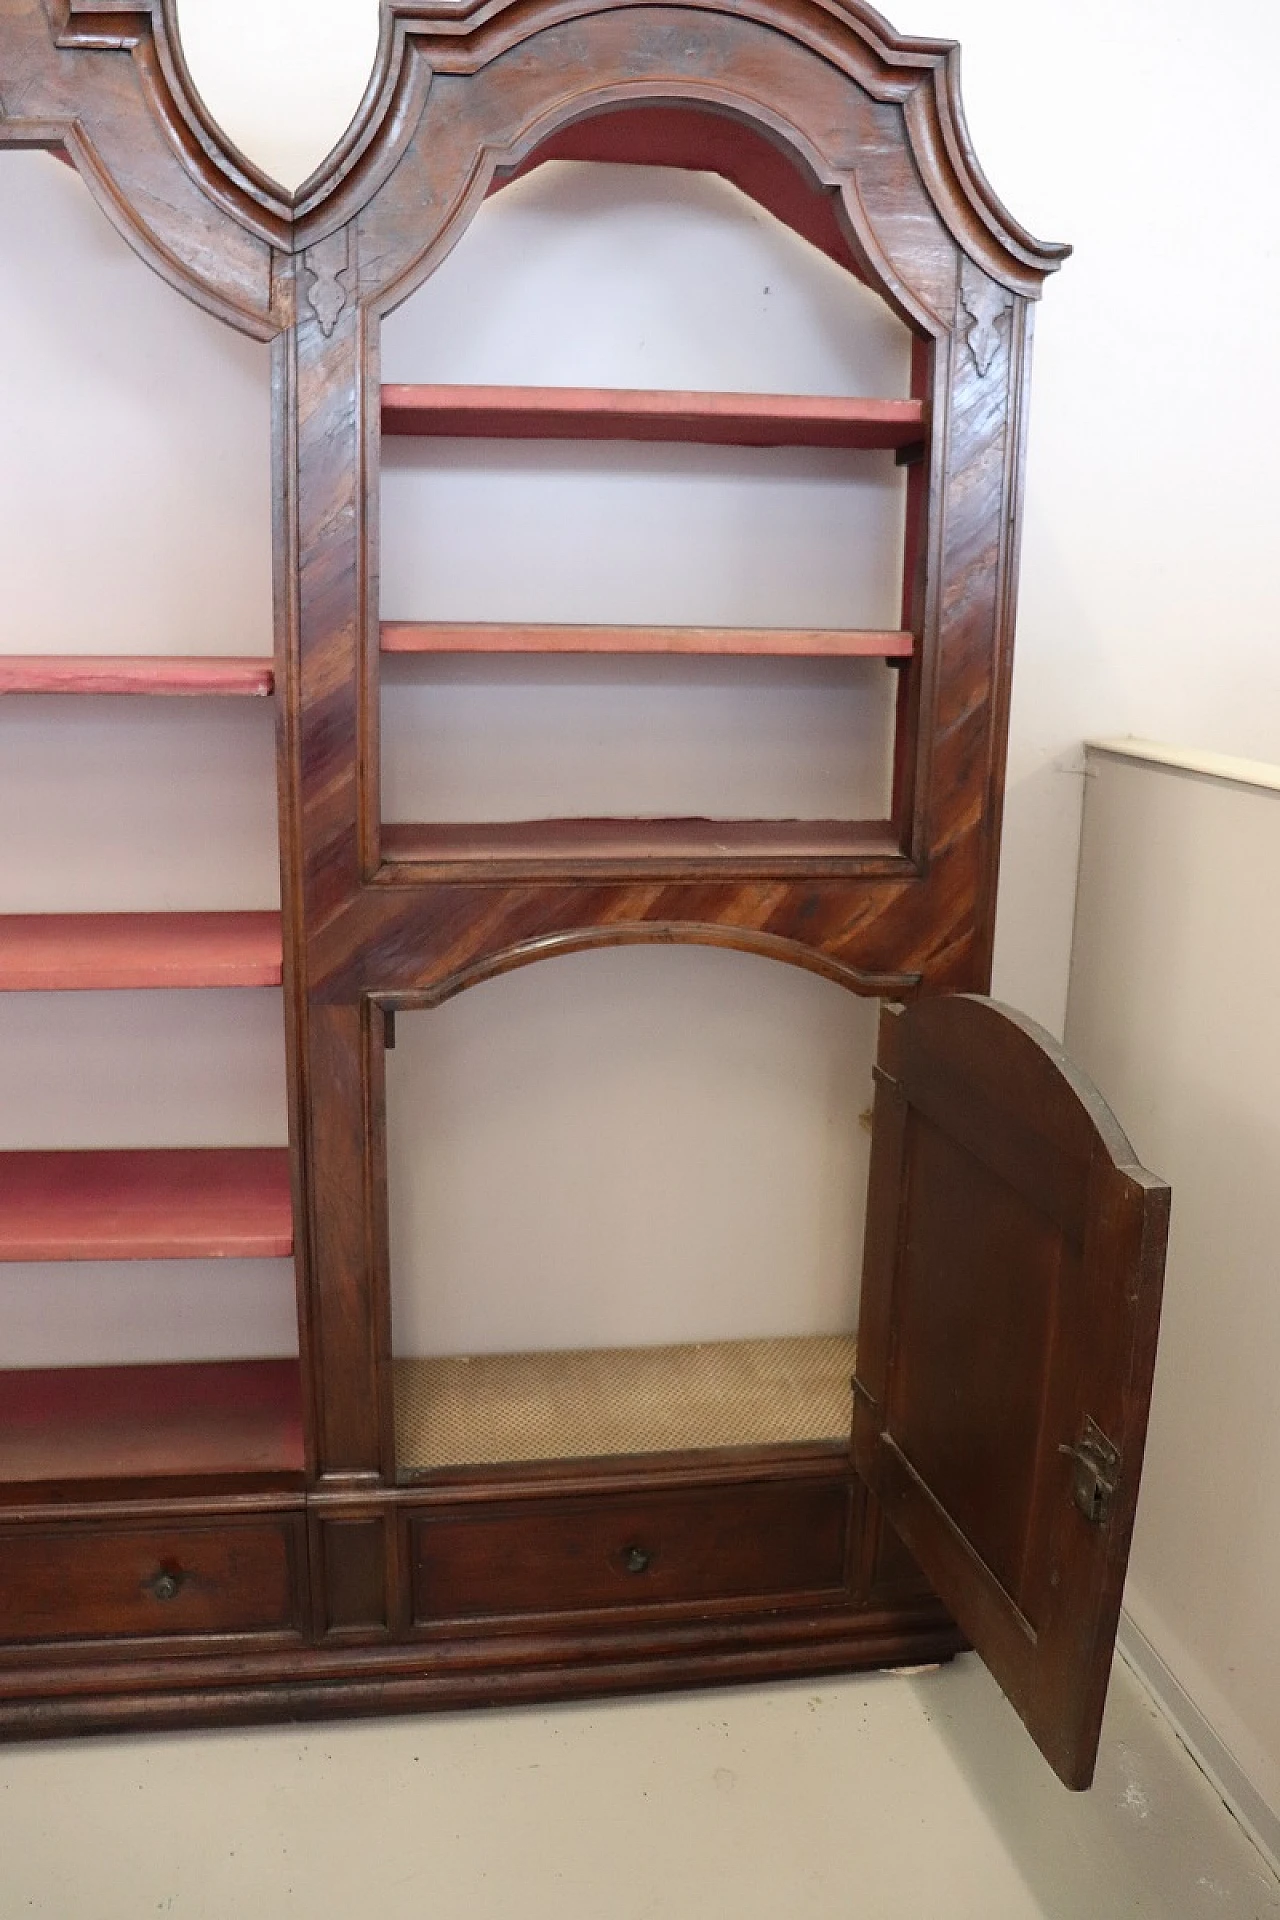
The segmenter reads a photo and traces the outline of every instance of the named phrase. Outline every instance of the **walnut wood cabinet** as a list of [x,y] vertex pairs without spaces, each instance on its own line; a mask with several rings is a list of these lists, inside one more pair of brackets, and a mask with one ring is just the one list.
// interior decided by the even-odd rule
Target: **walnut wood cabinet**
[[[1043,281],[1066,254],[1018,228],[984,181],[964,131],[953,46],[898,37],[864,2],[547,0],[451,8],[384,0],[378,66],[352,130],[314,178],[288,196],[227,145],[189,84],[168,0],[0,0],[0,146],[45,147],[67,159],[143,260],[206,310],[274,350],[276,661],[5,661],[0,686],[260,692],[275,682],[284,906],[280,934],[262,916],[42,916],[6,924],[5,986],[284,977],[288,1028],[291,1154],[0,1156],[0,1230],[9,1258],[59,1258],[69,1244],[122,1254],[294,1246],[302,1361],[0,1374],[0,1729],[12,1735],[551,1698],[927,1660],[976,1645],[1067,1783],[1090,1779],[1137,1489],[1154,1347],[1168,1193],[1142,1170],[1105,1107],[1044,1034],[989,999],[1031,322]],[[398,1442],[387,1249],[385,1054],[396,1018],[521,964],[589,947],[672,939],[725,945],[799,965],[883,1002],[857,1370],[840,1431],[829,1437],[416,1465]],[[906,466],[903,594],[898,626],[872,632],[382,623],[378,600],[377,501],[382,436],[404,434],[862,447]],[[486,196],[550,157],[656,164],[718,172],[878,292],[912,335],[910,393],[868,398],[382,386],[379,323],[443,258]],[[383,653],[534,651],[873,655],[898,675],[892,804],[872,820],[559,819],[465,826],[383,821],[379,777],[379,669]]]

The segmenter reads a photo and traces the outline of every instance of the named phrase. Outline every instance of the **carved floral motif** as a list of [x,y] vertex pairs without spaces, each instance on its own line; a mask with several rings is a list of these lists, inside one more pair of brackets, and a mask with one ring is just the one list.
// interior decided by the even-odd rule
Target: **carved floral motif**
[[964,258],[959,297],[965,339],[979,377],[985,377],[999,348],[1002,323],[1007,319],[1011,305],[1010,297],[1003,288],[977,269]]
[[308,263],[310,282],[307,292],[307,301],[316,315],[326,338],[330,337],[347,302],[347,290],[341,283],[348,269],[344,267],[331,271],[318,269]]

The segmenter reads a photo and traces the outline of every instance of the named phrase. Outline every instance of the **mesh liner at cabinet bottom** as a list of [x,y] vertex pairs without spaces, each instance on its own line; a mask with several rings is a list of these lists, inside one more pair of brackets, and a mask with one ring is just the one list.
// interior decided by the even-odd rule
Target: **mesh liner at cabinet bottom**
[[397,1456],[401,1470],[846,1438],[852,1417],[850,1384],[856,1349],[854,1336],[834,1335],[638,1348],[402,1359],[394,1362]]

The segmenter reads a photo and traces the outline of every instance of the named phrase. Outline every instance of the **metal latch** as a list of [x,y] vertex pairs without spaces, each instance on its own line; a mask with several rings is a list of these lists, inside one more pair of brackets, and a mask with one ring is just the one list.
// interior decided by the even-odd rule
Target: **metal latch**
[[1120,1463],[1120,1453],[1091,1418],[1086,1415],[1080,1439],[1073,1445],[1062,1444],[1057,1451],[1072,1458],[1075,1463],[1074,1488],[1075,1503],[1086,1519],[1093,1524],[1102,1525],[1109,1519]]

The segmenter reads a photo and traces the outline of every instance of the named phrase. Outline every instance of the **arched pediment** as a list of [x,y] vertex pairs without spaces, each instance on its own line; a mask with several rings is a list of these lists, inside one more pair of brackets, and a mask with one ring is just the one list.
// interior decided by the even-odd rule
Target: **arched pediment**
[[265,338],[286,320],[271,254],[304,253],[359,216],[379,230],[362,251],[361,299],[407,290],[450,243],[490,184],[598,113],[628,105],[659,112],[678,106],[739,118],[789,155],[819,188],[835,194],[856,255],[897,305],[949,319],[951,305],[930,282],[923,258],[945,240],[1008,291],[1032,298],[1069,249],[1037,242],[1005,210],[980,169],[965,127],[955,44],[898,35],[862,0],[820,6],[812,0],[701,0],[695,5],[626,0],[486,0],[456,9],[384,0],[376,66],[352,127],[321,167],[291,195],[235,149],[204,107],[182,55],[174,0],[61,0],[50,15],[40,0],[13,0],[4,17],[0,144],[63,148],[106,212],[155,269],[223,320]]
[[255,338],[269,339],[288,323],[272,255],[291,246],[292,210],[287,198],[229,143],[200,102],[182,56],[172,1],[62,0],[48,7],[39,0],[11,0],[0,16],[0,147],[47,148],[68,158],[122,236],[156,272],[211,314]]
[[[422,250],[435,256],[440,231],[455,220],[462,198],[470,207],[477,182],[450,177],[452,139],[466,121],[470,162],[482,148],[494,174],[521,169],[535,153],[593,116],[626,105],[658,112],[677,105],[738,117],[792,155],[820,188],[843,189],[854,225],[861,209],[874,229],[878,179],[897,159],[893,194],[917,186],[940,231],[986,273],[1014,293],[1032,297],[1070,249],[1037,242],[1002,206],[978,164],[966,129],[959,87],[959,49],[954,43],[899,36],[862,0],[824,7],[805,0],[660,5],[624,0],[602,8],[580,0],[502,0],[447,11],[410,0],[384,0],[378,56],[368,90],[348,135],[296,195],[297,245],[312,245],[370,205],[400,170],[408,175],[389,196],[397,220],[417,207]],[[383,285],[412,272],[402,255]]]

